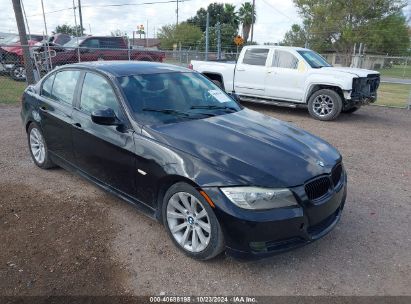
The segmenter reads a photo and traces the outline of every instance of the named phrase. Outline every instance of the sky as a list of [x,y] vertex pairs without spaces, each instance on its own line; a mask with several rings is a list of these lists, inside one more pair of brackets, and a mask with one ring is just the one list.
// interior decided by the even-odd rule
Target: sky
[[[100,7],[108,4],[141,3],[166,0],[82,0],[83,24],[88,35],[90,31],[94,35],[110,35],[111,31],[120,30],[132,36],[132,32],[138,25],[143,24],[146,28],[148,23],[148,36],[152,37],[161,26],[176,22],[176,3],[167,3],[147,5],[114,7]],[[270,42],[280,42],[293,23],[302,23],[292,0],[256,0],[257,21],[255,25],[254,39],[259,43]],[[43,0],[46,14],[46,19],[48,34],[58,25],[66,23],[74,26],[74,17],[73,10],[69,9],[53,13],[46,13],[58,10],[73,7],[73,0]],[[22,0],[27,16],[31,34],[41,34],[45,33],[40,0]],[[183,21],[195,15],[198,9],[214,2],[235,4],[237,8],[247,0],[191,0],[179,3],[179,20]],[[0,32],[17,32],[13,8],[11,0],[0,0]],[[411,15],[411,0],[405,12]]]
[[[115,7],[95,7],[109,4],[132,3],[141,3],[165,0],[82,0],[83,25],[87,34],[91,31],[93,35],[110,35],[111,31],[119,29],[126,32],[131,36],[137,25],[142,24],[146,27],[148,22],[148,36],[153,38],[154,32],[164,25],[176,22],[176,3]],[[254,40],[260,43],[280,41],[292,24],[301,21],[292,0],[256,0],[257,21],[255,25]],[[40,0],[22,0],[26,13],[31,34],[41,34],[45,31]],[[195,15],[197,10],[214,2],[235,4],[238,8],[245,0],[192,0],[179,3],[179,20],[183,21]],[[0,32],[17,32],[13,8],[11,0],[0,0]],[[74,26],[74,18],[73,9],[46,14],[46,19],[48,34],[58,25],[66,23]],[[45,13],[57,10],[72,7],[73,0],[43,0]]]

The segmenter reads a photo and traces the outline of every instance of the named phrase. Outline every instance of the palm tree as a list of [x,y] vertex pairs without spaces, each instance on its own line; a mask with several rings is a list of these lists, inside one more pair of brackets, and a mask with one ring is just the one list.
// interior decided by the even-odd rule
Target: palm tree
[[[247,42],[253,20],[253,7],[251,3],[252,2],[246,2],[241,5],[241,6],[238,12],[239,18],[240,21],[242,25],[243,35],[243,39]],[[256,13],[254,9],[254,24],[256,20]]]
[[228,23],[232,25],[233,27],[238,28],[240,21],[239,23],[239,18],[238,13],[234,10],[236,9],[235,5],[230,4],[226,3],[225,5],[224,3],[224,23]]

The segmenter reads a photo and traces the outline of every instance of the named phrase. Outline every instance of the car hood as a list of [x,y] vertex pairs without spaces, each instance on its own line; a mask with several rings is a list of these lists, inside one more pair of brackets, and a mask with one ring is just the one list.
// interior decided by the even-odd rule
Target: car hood
[[202,119],[158,126],[145,127],[146,131],[156,140],[182,151],[211,164],[220,170],[227,172],[231,176],[236,176],[238,183],[250,184],[258,186],[277,187],[290,187],[299,185],[316,176],[331,172],[332,167],[342,159],[337,150],[321,139],[289,124],[251,110],[244,109],[239,112]]
[[321,68],[321,70],[329,72],[339,72],[351,74],[357,77],[367,77],[367,75],[372,74],[379,74],[379,72],[377,71],[370,70],[357,68],[343,67],[325,67]]

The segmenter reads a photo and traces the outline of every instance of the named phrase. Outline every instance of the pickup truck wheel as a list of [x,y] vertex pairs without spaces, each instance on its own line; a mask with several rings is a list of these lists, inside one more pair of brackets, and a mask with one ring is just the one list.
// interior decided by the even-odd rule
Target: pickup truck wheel
[[338,93],[333,90],[327,89],[322,89],[313,93],[310,98],[308,102],[308,108],[310,115],[316,119],[325,121],[329,121],[334,119],[341,113],[342,109],[342,100]]
[[353,106],[355,107],[352,107],[342,111],[343,113],[347,113],[348,114],[353,113],[361,108],[359,107]]
[[210,80],[220,88],[223,90],[224,90],[224,88],[222,82],[218,80]]

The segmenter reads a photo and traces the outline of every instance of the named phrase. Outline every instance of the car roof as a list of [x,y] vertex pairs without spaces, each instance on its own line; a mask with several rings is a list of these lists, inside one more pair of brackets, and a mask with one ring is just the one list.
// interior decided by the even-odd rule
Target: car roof
[[292,50],[304,50],[309,51],[309,49],[300,47],[287,46],[269,45],[251,45],[243,47],[247,49],[252,48],[256,48],[271,49],[275,49]]
[[182,67],[163,63],[155,62],[133,61],[95,61],[93,62],[85,62],[66,65],[60,68],[86,68],[92,70],[99,71],[110,74],[115,77],[135,75],[148,74],[170,73],[177,72],[193,72],[192,70]]

